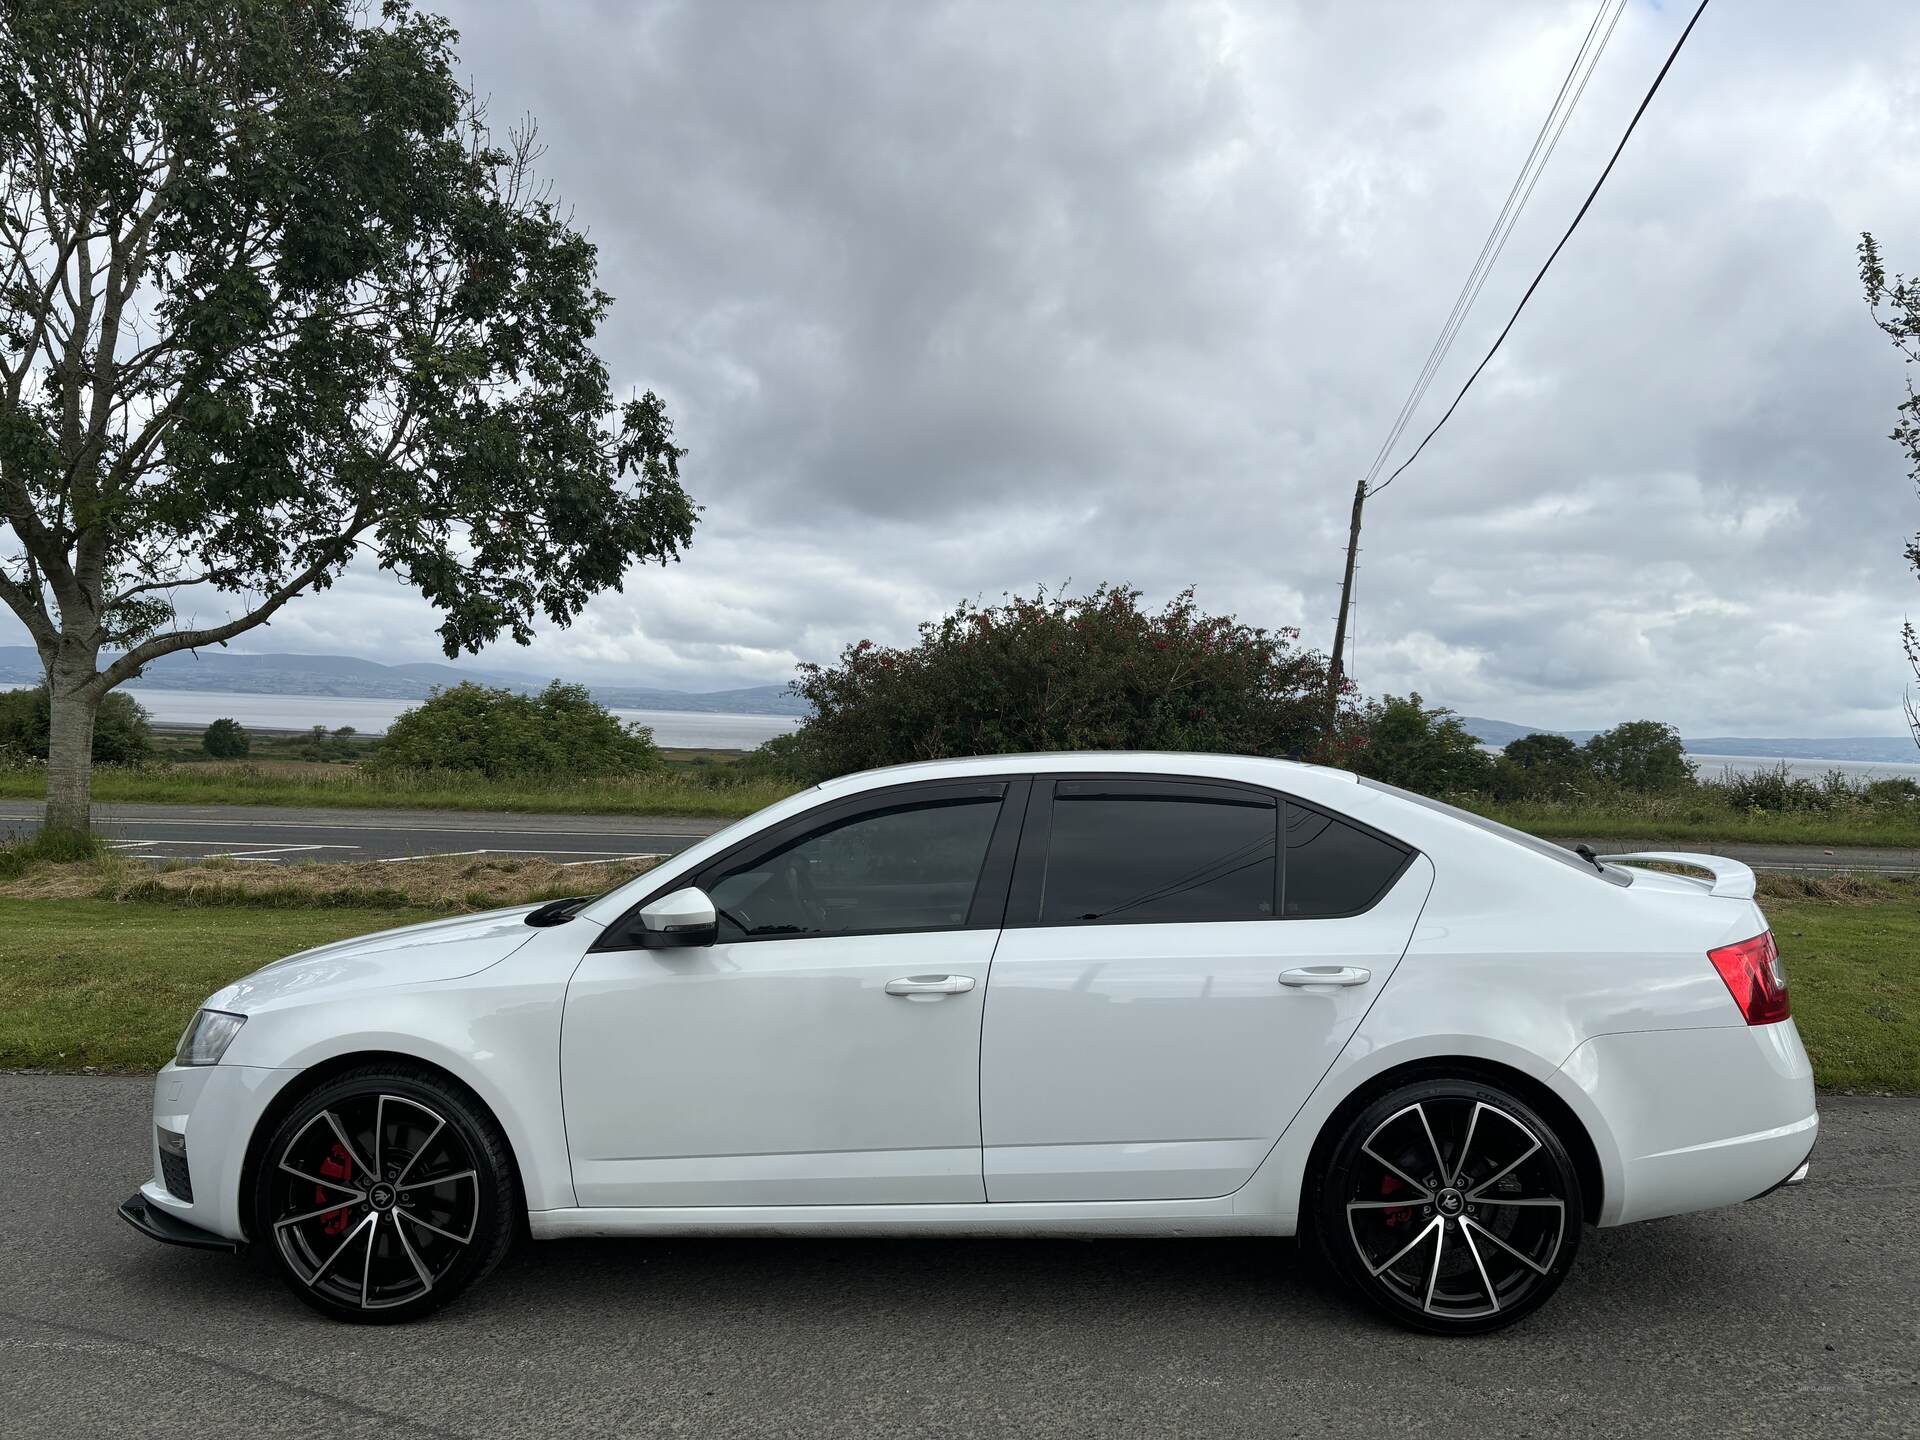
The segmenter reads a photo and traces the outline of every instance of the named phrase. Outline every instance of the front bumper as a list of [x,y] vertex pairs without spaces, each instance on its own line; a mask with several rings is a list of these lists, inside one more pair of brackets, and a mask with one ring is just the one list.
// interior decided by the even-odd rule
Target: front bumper
[[118,1207],[118,1213],[132,1226],[156,1241],[192,1248],[236,1252],[244,1248],[242,1242],[219,1236],[183,1221],[173,1214],[151,1202],[144,1189],[135,1192]]
[[[156,1075],[149,1142],[152,1177],[139,1191],[140,1209],[232,1246],[247,1240],[241,1189],[248,1145],[270,1101],[298,1071],[222,1064],[187,1068],[169,1063]],[[162,1155],[159,1138],[162,1131],[178,1139],[185,1153]],[[191,1184],[184,1196],[169,1186],[168,1164],[172,1164],[176,1182],[190,1171]],[[157,1239],[168,1238],[121,1209],[126,1219]]]

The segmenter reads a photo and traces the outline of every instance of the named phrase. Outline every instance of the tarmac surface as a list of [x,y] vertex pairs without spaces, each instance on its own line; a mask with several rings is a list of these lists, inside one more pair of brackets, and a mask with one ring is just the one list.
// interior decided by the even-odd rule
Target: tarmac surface
[[0,1123],[11,1203],[0,1239],[0,1434],[8,1436],[372,1437],[715,1436],[1257,1436],[1262,1437],[1915,1436],[1920,1423],[1920,1101],[1827,1097],[1810,1183],[1733,1209],[1586,1234],[1572,1277],[1547,1307],[1512,1330],[1468,1341],[1414,1336],[1372,1318],[1303,1268],[1292,1243],[1254,1240],[1070,1241],[572,1241],[523,1244],[489,1280],[428,1322],[398,1327],[341,1327],[306,1310],[257,1259],[167,1248],[136,1234],[113,1211],[148,1170],[149,1083],[142,1078],[0,1075]]

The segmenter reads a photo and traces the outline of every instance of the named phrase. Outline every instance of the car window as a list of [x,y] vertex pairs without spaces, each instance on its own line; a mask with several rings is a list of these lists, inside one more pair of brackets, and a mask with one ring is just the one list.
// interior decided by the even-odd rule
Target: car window
[[1404,868],[1409,853],[1405,848],[1327,814],[1290,802],[1286,808],[1286,827],[1283,913],[1290,918],[1311,918],[1350,915],[1368,908]]
[[783,936],[817,936],[955,927],[965,925],[1002,802],[996,797],[978,797],[868,811],[828,824],[772,852],[760,854],[736,868],[724,869],[707,887],[719,913],[721,940]]
[[1272,918],[1276,891],[1277,807],[1274,800],[1232,788],[1191,785],[1156,786],[1153,782],[1062,782],[1055,786],[1040,905],[1041,923],[1229,921]]

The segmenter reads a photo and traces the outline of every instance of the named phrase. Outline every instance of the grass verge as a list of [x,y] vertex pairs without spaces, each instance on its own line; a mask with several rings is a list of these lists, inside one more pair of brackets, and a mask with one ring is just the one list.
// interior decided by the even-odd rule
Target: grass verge
[[[524,862],[481,868],[505,873],[460,875],[452,861],[439,876],[412,866],[311,866],[312,882],[332,887],[299,896],[295,866],[272,873],[197,866],[128,879],[79,874],[81,867],[41,867],[32,898],[0,888],[0,1068],[145,1069],[164,1063],[193,1009],[212,991],[263,964],[299,949],[444,913],[588,890],[616,878],[603,867],[585,883],[576,868]],[[1766,876],[1761,895],[1789,967],[1795,1016],[1823,1087],[1920,1095],[1920,885],[1877,878]],[[375,870],[415,872],[413,880],[379,877],[373,890],[336,874]]]

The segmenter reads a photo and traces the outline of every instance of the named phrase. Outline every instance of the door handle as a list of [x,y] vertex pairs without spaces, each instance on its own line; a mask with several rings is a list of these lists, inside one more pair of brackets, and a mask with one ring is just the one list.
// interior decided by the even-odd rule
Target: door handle
[[892,996],[944,995],[965,993],[975,989],[975,977],[955,975],[927,975],[897,978],[886,983],[885,992]]
[[1324,985],[1329,986],[1352,986],[1366,984],[1372,976],[1369,969],[1353,966],[1320,965],[1293,968],[1282,972],[1278,978],[1282,985],[1293,987]]

